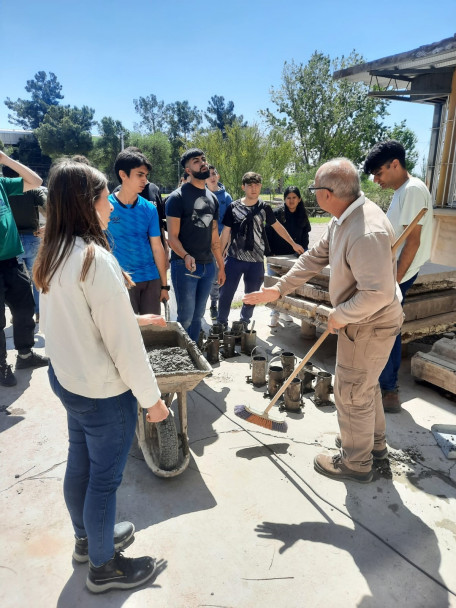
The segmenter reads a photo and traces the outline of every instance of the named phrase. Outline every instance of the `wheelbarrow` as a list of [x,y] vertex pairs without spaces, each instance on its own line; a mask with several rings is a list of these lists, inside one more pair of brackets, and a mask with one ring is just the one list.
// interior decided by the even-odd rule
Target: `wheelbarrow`
[[188,466],[190,459],[190,453],[187,432],[188,428],[187,415],[187,391],[194,389],[205,376],[212,372],[212,368],[201,353],[197,346],[189,337],[179,322],[167,322],[166,328],[152,325],[140,327],[146,350],[174,347],[177,346],[186,350],[194,363],[195,369],[191,370],[163,372],[159,371],[155,373],[156,379],[164,401],[169,408],[174,400],[174,395],[177,394],[179,431],[177,430],[174,417],[171,411],[167,419],[159,423],[150,423],[146,421],[146,411],[138,405],[138,417],[136,430],[139,446],[147,464],[154,474],[163,478],[175,477],[184,471]]

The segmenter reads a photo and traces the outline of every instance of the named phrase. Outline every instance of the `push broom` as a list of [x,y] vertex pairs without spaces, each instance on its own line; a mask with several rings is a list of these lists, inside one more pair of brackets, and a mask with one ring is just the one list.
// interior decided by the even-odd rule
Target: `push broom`
[[[283,418],[269,412],[277,402],[293,380],[296,377],[330,333],[328,329],[326,329],[297,366],[272,399],[264,411],[258,411],[251,407],[244,405],[239,405],[235,406],[234,411],[235,415],[247,421],[267,429],[279,432],[287,432],[287,423]],[[394,254],[427,211],[427,208],[422,208],[416,216],[394,243],[392,246],[392,253]]]

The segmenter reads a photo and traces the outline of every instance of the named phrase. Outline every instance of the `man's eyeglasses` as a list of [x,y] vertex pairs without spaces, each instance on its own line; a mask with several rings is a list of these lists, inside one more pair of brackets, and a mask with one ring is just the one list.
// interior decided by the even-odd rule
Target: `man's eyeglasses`
[[334,192],[332,188],[326,187],[317,187],[314,185],[312,185],[308,187],[308,191],[312,194],[314,194],[316,190],[326,189],[332,193]]

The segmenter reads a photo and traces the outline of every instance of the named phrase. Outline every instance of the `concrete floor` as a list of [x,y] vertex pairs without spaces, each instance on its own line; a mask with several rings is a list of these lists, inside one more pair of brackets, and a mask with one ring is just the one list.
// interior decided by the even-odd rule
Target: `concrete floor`
[[[393,480],[378,475],[370,485],[333,481],[315,473],[312,459],[322,451],[335,454],[334,439],[339,429],[333,406],[318,408],[307,398],[301,414],[287,414],[288,432],[284,434],[264,430],[233,415],[237,403],[265,408],[264,389],[255,389],[244,380],[250,373],[248,357],[241,355],[213,366],[215,371],[188,394],[189,437],[192,455],[189,469],[174,479],[162,479],[152,475],[135,440],[118,494],[118,520],[128,519],[136,523],[136,542],[125,551],[127,556],[153,555],[158,561],[157,573],[149,584],[132,592],[114,591],[94,597],[84,586],[88,566],[72,563],[73,535],[62,493],[67,447],[65,411],[50,389],[45,369],[17,371],[18,386],[0,390],[0,508],[3,515],[0,556],[0,608],[146,608],[258,608],[435,608],[456,607],[455,524],[456,460],[447,460],[429,430],[434,423],[455,424],[456,403],[429,386],[417,385],[410,376],[410,358],[403,359],[400,378],[404,412],[386,417]],[[283,348],[303,357],[314,341],[301,339],[299,324],[272,330],[267,326],[270,310],[259,306],[255,311],[258,344],[274,354]],[[334,374],[336,337],[330,336],[311,360]],[[8,361],[13,364],[16,357],[8,327]],[[37,352],[44,352],[44,336],[36,333]],[[312,226],[311,244],[325,226]],[[239,310],[232,310],[230,322],[239,318]]]
[[[410,359],[403,360],[400,382],[404,404],[403,414],[387,416],[393,480],[377,477],[372,484],[339,483],[320,476],[313,469],[313,457],[321,451],[335,453],[334,441],[338,428],[334,407],[318,408],[307,398],[301,414],[287,414],[289,428],[287,434],[273,433],[235,417],[233,407],[241,403],[266,407],[262,389],[255,389],[244,381],[249,372],[249,359],[242,355],[215,365],[213,373],[188,394],[189,434],[192,456],[189,468],[175,479],[159,479],[150,472],[135,441],[130,454],[118,498],[118,520],[128,519],[136,523],[136,541],[125,553],[131,557],[150,553],[158,559],[157,573],[151,583],[133,592],[116,591],[93,597],[84,586],[88,566],[72,563],[73,535],[62,494],[67,445],[65,412],[50,390],[45,369],[17,371],[18,386],[1,390],[0,407],[1,510],[3,517],[0,568],[0,605],[4,608],[147,607],[196,608],[206,606],[229,608],[367,607],[438,608],[456,605],[455,524],[456,461],[447,460],[429,430],[433,423],[455,423],[455,403],[432,388],[415,384],[409,375]],[[270,351],[284,347],[302,357],[314,342],[301,339],[298,325],[271,330],[267,325],[269,310],[260,306],[255,312],[258,343]],[[336,337],[330,336],[312,360],[333,374]],[[43,352],[44,338],[36,333],[37,352]],[[8,339],[8,360],[13,363],[16,356]],[[231,321],[238,318],[238,310],[233,310]],[[406,455],[413,448],[416,457]]]

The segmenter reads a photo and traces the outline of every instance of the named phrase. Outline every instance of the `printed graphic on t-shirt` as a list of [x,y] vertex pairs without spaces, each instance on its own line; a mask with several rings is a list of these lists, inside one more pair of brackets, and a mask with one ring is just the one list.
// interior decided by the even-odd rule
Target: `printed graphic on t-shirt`
[[195,200],[194,207],[192,214],[192,221],[194,226],[201,228],[206,228],[210,227],[214,218],[213,212],[208,213],[210,210],[207,199],[204,197],[200,197]]

